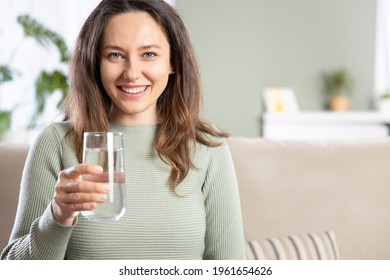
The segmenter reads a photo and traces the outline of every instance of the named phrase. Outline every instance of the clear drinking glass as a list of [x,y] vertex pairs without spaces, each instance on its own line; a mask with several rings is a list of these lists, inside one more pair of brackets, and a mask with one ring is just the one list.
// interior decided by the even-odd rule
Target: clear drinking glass
[[103,173],[99,175],[84,175],[82,179],[85,180],[106,183],[110,188],[108,195],[107,200],[99,204],[94,210],[81,212],[84,217],[91,221],[115,221],[120,219],[123,215],[125,211],[125,174],[123,148],[123,137],[122,133],[116,132],[84,132],[83,159],[83,163],[100,165],[103,169]]

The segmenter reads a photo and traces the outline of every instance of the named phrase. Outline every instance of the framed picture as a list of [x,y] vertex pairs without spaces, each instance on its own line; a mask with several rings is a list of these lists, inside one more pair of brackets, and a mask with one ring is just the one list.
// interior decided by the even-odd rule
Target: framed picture
[[295,94],[292,88],[284,87],[269,87],[264,89],[263,93],[263,97],[265,108],[267,112],[278,113],[287,113],[298,112],[299,110],[298,104],[296,99]]

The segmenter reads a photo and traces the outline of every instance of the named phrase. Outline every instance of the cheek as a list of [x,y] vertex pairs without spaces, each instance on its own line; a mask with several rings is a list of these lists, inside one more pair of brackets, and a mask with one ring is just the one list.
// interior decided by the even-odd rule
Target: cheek
[[149,76],[154,79],[154,80],[159,82],[159,84],[164,84],[164,86],[167,82],[171,71],[170,68],[170,66],[164,65],[166,64],[162,64],[157,67],[154,67],[149,70]]
[[106,69],[103,62],[102,64],[101,62],[100,67],[100,74],[101,82],[102,82],[104,87],[106,87],[107,73],[108,72],[104,70]]
[[115,81],[118,77],[119,74],[120,76],[119,70],[114,67],[111,66],[106,63],[102,62],[100,65],[100,73],[102,82],[105,87],[110,85],[107,84],[110,83],[115,82]]

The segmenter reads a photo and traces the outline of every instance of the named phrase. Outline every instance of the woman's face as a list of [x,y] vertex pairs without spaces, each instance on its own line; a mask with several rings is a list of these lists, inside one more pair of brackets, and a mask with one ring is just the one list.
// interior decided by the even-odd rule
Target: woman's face
[[113,102],[113,108],[110,116],[112,121],[123,124],[132,125],[142,125],[155,124],[158,122],[157,115],[157,100],[164,90],[168,82],[168,78],[172,71],[170,63],[170,46],[164,33],[161,28],[149,14],[144,12],[132,12],[114,16],[108,22],[103,32],[100,48],[100,67],[101,77],[104,88]]

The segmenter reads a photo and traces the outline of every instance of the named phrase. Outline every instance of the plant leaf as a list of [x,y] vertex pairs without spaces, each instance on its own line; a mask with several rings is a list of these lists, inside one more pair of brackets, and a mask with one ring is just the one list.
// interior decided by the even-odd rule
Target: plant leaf
[[68,85],[68,80],[66,75],[62,72],[58,70],[49,73],[44,70],[38,78],[36,84],[36,88],[35,97],[37,104],[37,108],[28,127],[30,128],[35,126],[38,119],[44,111],[46,103],[47,98],[58,89],[62,95],[61,100],[57,106],[58,108],[61,103],[65,98],[67,94],[69,86]]
[[334,95],[336,93],[341,91],[345,93],[350,93],[352,89],[352,80],[350,74],[344,69],[339,69],[335,71],[330,73],[326,73],[322,76],[324,84],[324,89],[326,93],[330,96]]
[[0,111],[0,135],[2,134],[10,128],[11,122],[11,112],[7,111]]
[[8,81],[12,81],[13,79],[13,73],[11,69],[7,66],[3,65],[0,65],[0,83],[3,83]]
[[45,27],[40,23],[28,15],[20,15],[17,19],[18,22],[23,28],[25,36],[34,38],[37,42],[44,46],[50,42],[54,44],[57,48],[61,56],[61,62],[66,62],[69,60],[69,56],[67,52],[67,46],[65,42],[61,36]]

